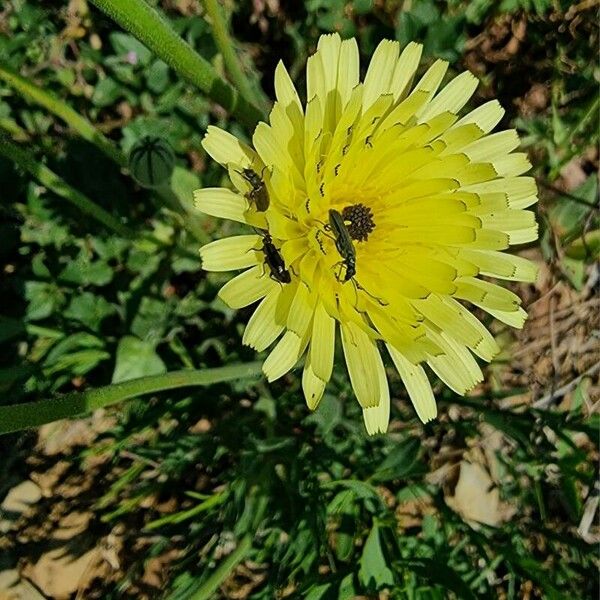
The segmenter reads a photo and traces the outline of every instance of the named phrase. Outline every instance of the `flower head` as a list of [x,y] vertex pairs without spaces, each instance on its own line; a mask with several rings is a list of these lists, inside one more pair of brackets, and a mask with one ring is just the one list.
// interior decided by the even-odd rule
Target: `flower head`
[[499,350],[493,336],[467,306],[472,304],[511,326],[521,327],[526,317],[518,296],[487,279],[534,281],[537,269],[528,260],[501,252],[511,245],[532,241],[538,236],[534,213],[525,209],[537,201],[535,180],[521,176],[531,167],[524,153],[513,152],[520,143],[515,129],[490,134],[505,112],[494,100],[459,118],[460,113],[479,83],[468,71],[442,86],[448,63],[439,59],[413,84],[423,47],[413,42],[401,50],[398,42],[382,41],[373,55],[363,83],[359,82],[359,56],[356,42],[333,35],[322,36],[307,65],[307,103],[305,108],[282,62],[274,75],[277,98],[267,123],[258,123],[250,147],[226,132],[211,126],[202,144],[208,153],[226,168],[237,192],[216,187],[196,191],[196,206],[204,213],[249,224],[254,233],[218,240],[201,248],[204,269],[215,271],[245,269],[221,288],[219,295],[230,307],[239,308],[261,301],[246,327],[243,342],[261,352],[276,342],[262,368],[270,382],[284,375],[304,357],[302,385],[309,408],[317,407],[332,372],[336,334],[339,329],[347,369],[369,433],[385,431],[389,420],[389,391],[381,351],[386,348],[405,385],[420,419],[426,422],[436,416],[436,406],[425,365],[453,390],[463,394],[484,378],[474,355],[489,362]]

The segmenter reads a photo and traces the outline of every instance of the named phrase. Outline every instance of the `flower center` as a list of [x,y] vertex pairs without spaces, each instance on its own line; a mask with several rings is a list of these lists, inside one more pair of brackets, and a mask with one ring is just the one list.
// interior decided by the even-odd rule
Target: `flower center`
[[348,232],[351,238],[357,241],[366,241],[370,233],[374,230],[375,226],[372,210],[368,207],[361,203],[344,207],[342,213],[342,217],[345,222],[350,222],[350,225],[347,226]]

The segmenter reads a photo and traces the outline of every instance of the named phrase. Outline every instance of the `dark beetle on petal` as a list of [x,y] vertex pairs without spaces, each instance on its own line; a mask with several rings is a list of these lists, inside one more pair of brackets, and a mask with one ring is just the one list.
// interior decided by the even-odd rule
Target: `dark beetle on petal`
[[258,212],[265,212],[269,206],[269,197],[265,182],[254,170],[245,167],[239,174],[249,183],[252,189],[244,195],[249,201],[254,203]]
[[271,278],[282,283],[291,283],[291,277],[279,250],[275,246],[269,233],[265,233],[263,236],[263,245],[262,250],[265,256],[265,263],[269,268]]

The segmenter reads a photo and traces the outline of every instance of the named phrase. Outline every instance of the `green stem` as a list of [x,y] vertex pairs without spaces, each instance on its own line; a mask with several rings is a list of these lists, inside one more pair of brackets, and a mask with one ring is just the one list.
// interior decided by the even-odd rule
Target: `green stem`
[[132,398],[161,391],[192,386],[208,386],[214,384],[259,375],[261,363],[255,362],[203,370],[184,370],[158,375],[139,378],[83,392],[72,393],[53,399],[0,407],[0,434],[10,433],[31,427],[35,427],[60,419],[73,417]]
[[4,62],[0,61],[0,78],[28,99],[42,106],[52,113],[60,118],[83,138],[95,145],[112,160],[122,167],[127,167],[126,156],[107,138],[95,128],[93,124],[83,117],[60,98],[30,82],[9,68]]
[[172,67],[180,76],[199,88],[210,98],[229,111],[248,127],[252,129],[262,117],[261,111],[251,104],[232,87],[220,78],[209,63],[178,35],[162,15],[143,0],[91,0],[95,5],[154,52],[157,56]]
[[30,154],[11,141],[4,135],[0,133],[0,154],[13,161],[23,169],[28,172],[42,184],[54,192],[122,237],[129,238],[133,236],[133,232],[114,217],[83,194],[71,186],[56,174],[44,165],[40,163]]
[[[3,80],[29,100],[37,103],[62,120],[83,138],[96,146],[110,159],[122,168],[127,168],[128,162],[126,157],[115,144],[95,128],[93,124],[79,114],[61,99],[42,89],[14,72],[0,60],[0,80]],[[197,217],[184,208],[168,185],[155,190],[155,192],[167,206],[176,212],[184,216],[183,224],[200,243],[206,243],[207,237]],[[0,126],[26,141],[26,132],[14,124],[0,120]]]
[[259,95],[244,72],[243,68],[234,48],[223,13],[217,1],[218,0],[203,0],[204,7],[211,21],[211,28],[214,40],[223,58],[228,73],[232,81],[243,96],[248,100],[258,106],[266,106],[266,99]]

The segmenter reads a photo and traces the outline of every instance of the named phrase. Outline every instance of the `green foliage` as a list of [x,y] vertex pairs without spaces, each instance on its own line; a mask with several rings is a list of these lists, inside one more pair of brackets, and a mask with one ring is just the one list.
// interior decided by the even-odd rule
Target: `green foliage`
[[[119,598],[146,558],[177,549],[164,597],[176,599],[210,597],[246,558],[269,573],[250,596],[267,600],[293,589],[297,597],[328,600],[387,593],[394,599],[518,597],[529,581],[541,597],[592,597],[597,587],[593,548],[575,532],[584,512],[585,490],[592,488],[598,475],[577,440],[582,433],[597,441],[599,419],[585,417],[587,378],[579,382],[571,414],[501,408],[491,399],[470,402],[448,394],[440,403],[443,416],[452,402],[478,416],[421,426],[406,405],[406,393],[395,382],[393,414],[402,427],[384,437],[366,438],[343,370],[337,369],[319,409],[311,415],[302,403],[298,372],[275,386],[242,378],[192,390],[173,390],[135,401],[114,412],[116,424],[72,460],[81,470],[90,454],[105,454],[110,464],[94,507],[102,526],[136,523],[149,544],[119,585],[106,584],[102,597]],[[114,234],[4,158],[0,159],[2,214],[0,242],[3,308],[0,318],[0,405],[29,401],[172,371],[225,366],[256,359],[240,342],[248,311],[233,312],[215,297],[224,275],[203,273],[198,255],[199,240],[237,232],[237,225],[204,219],[194,228],[188,213],[193,188],[222,184],[223,170],[207,158],[200,143],[207,126],[215,122],[241,137],[248,135],[150,49],[95,10],[69,16],[60,3],[10,0],[1,18],[0,59],[88,119],[124,157],[151,135],[173,148],[166,190],[142,189],[93,136],[86,137],[46,107],[24,98],[9,83],[0,83],[0,127],[60,177],[132,230],[133,236]],[[497,19],[527,20],[527,44],[522,55],[495,63],[476,56],[483,74],[482,96],[499,95],[509,111],[506,121],[522,130],[539,179],[551,187],[565,166],[598,143],[597,62],[590,55],[589,24],[581,24],[584,34],[574,36],[547,16],[567,13],[570,3],[545,0],[378,2],[367,0],[307,0],[296,7],[284,7],[285,28],[267,11],[250,19],[256,4],[245,0],[231,5],[232,27],[242,46],[250,43],[266,89],[270,87],[275,63],[282,57],[302,90],[302,68],[320,33],[334,30],[358,38],[364,64],[381,37],[424,42],[426,64],[443,57],[460,71],[469,40],[488,33]],[[519,508],[512,518],[499,527],[473,527],[446,505],[444,485],[430,477],[449,439],[459,453],[480,443],[482,423],[502,433],[511,443],[494,457],[501,477],[503,500]],[[568,195],[543,188],[542,229],[545,258],[558,263],[563,279],[577,289],[600,247],[596,177],[585,164],[585,181]],[[221,64],[208,22],[199,14],[183,16],[169,3],[151,2],[164,10],[173,29],[219,72]],[[536,82],[548,86],[548,105],[518,116],[511,98]],[[419,519],[403,524],[397,511],[408,504],[418,506]],[[173,499],[177,509],[166,515],[156,507],[155,498]],[[9,456],[11,439],[0,450]]]

